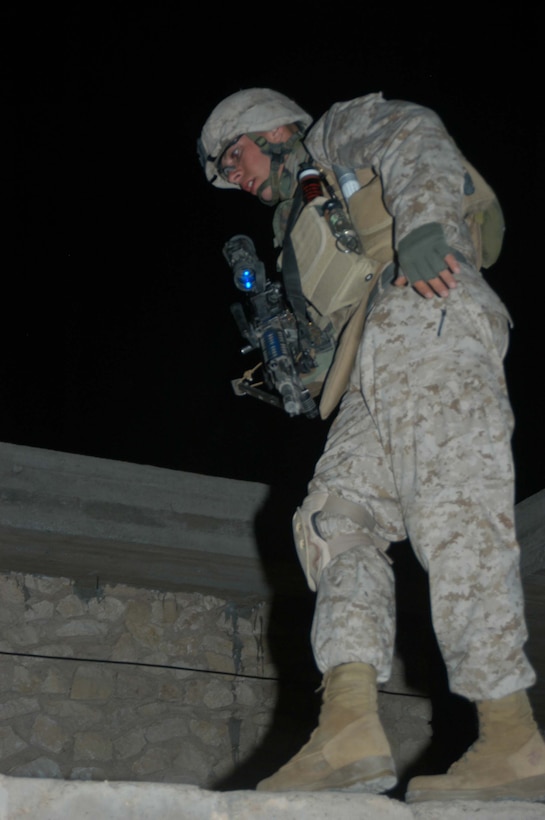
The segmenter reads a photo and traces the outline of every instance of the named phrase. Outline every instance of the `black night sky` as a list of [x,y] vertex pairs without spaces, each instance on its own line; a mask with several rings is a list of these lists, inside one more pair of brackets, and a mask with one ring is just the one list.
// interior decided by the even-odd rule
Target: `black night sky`
[[530,94],[539,69],[533,34],[539,21],[517,14],[477,30],[474,23],[446,18],[398,20],[392,8],[379,18],[361,9],[329,21],[324,7],[319,20],[308,21],[310,7],[266,11],[252,6],[188,17],[182,4],[113,3],[90,10],[75,1],[62,13],[47,8],[23,16],[17,5],[1,11],[3,67],[3,230],[0,441],[174,469],[272,483],[308,480],[328,428],[324,422],[288,418],[282,411],[233,393],[229,382],[247,367],[228,306],[239,298],[222,254],[223,243],[236,232],[253,236],[260,257],[272,265],[271,211],[237,192],[219,192],[207,186],[197,161],[195,144],[202,124],[215,103],[238,88],[263,85],[285,92],[317,117],[334,101],[381,90],[386,97],[410,99],[436,109],[466,156],[497,190],[508,227],[502,258],[486,276],[510,308],[515,324],[506,368],[517,424],[514,440],[518,501],[545,487],[543,416],[543,285],[540,271],[542,224],[537,221],[543,183],[543,122]]

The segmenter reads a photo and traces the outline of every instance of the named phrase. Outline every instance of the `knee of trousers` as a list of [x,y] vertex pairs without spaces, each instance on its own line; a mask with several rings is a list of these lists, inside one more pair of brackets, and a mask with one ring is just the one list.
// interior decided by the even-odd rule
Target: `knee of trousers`
[[[338,555],[356,546],[368,546],[378,550],[387,560],[386,551],[389,546],[389,541],[384,540],[375,533],[375,522],[372,516],[360,505],[326,493],[313,493],[308,496],[294,514],[292,523],[297,555],[305,575],[308,585],[312,591],[316,591],[322,572],[329,562]],[[321,536],[318,525],[318,517],[322,513],[344,516],[357,524],[357,531],[349,533],[340,533],[326,540]]]

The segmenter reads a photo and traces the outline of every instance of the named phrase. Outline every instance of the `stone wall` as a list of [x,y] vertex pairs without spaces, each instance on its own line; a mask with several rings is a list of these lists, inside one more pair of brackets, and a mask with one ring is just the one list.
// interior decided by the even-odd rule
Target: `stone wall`
[[274,670],[265,655],[262,632],[266,606],[259,603],[242,610],[210,595],[150,591],[118,585],[99,590],[94,598],[82,597],[72,580],[11,573],[0,577],[0,766],[3,774],[83,779],[142,780],[193,783],[208,788],[225,776],[258,746],[270,721],[275,699]]
[[[295,623],[288,611],[276,626],[283,634],[271,634],[271,604],[262,601],[232,602],[201,593],[153,591],[121,585],[107,586],[91,595],[69,579],[6,572],[0,576],[0,770],[4,775],[85,780],[148,781],[191,784],[205,788],[252,788],[260,777],[271,771],[302,743],[314,724],[318,707],[317,678],[308,651],[306,625]],[[381,693],[381,709],[400,763],[412,760],[428,743],[430,710],[427,699]],[[282,645],[282,673],[273,659],[271,649],[275,642]]]

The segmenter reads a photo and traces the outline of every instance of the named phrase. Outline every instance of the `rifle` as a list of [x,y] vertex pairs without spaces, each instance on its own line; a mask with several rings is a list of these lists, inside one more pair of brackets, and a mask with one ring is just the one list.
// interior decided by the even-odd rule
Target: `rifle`
[[[233,272],[235,286],[247,296],[244,304],[238,303],[231,305],[231,312],[241,335],[248,343],[240,350],[244,356],[255,350],[260,351],[262,360],[256,367],[245,372],[241,378],[231,381],[236,395],[249,395],[284,409],[290,417],[302,415],[312,418],[319,417],[319,411],[309,388],[313,373],[318,367],[317,356],[321,350],[331,349],[332,341],[327,334],[307,319],[303,329],[301,321],[289,307],[286,301],[281,283],[267,279],[264,263],[257,256],[254,244],[247,235],[235,235],[224,244],[223,253]],[[263,379],[259,382],[254,381],[254,374],[260,366],[263,371]]]

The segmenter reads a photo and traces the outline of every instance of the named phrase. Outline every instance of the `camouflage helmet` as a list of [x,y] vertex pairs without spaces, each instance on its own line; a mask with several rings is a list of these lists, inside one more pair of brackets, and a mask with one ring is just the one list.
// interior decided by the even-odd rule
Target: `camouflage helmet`
[[207,178],[214,186],[222,188],[239,188],[236,184],[230,183],[218,173],[218,161],[228,147],[242,135],[251,132],[271,130],[281,125],[292,123],[299,123],[303,134],[312,122],[312,117],[291,99],[279,92],[266,88],[250,88],[241,90],[227,97],[216,106],[204,124],[198,144],[199,157]]

